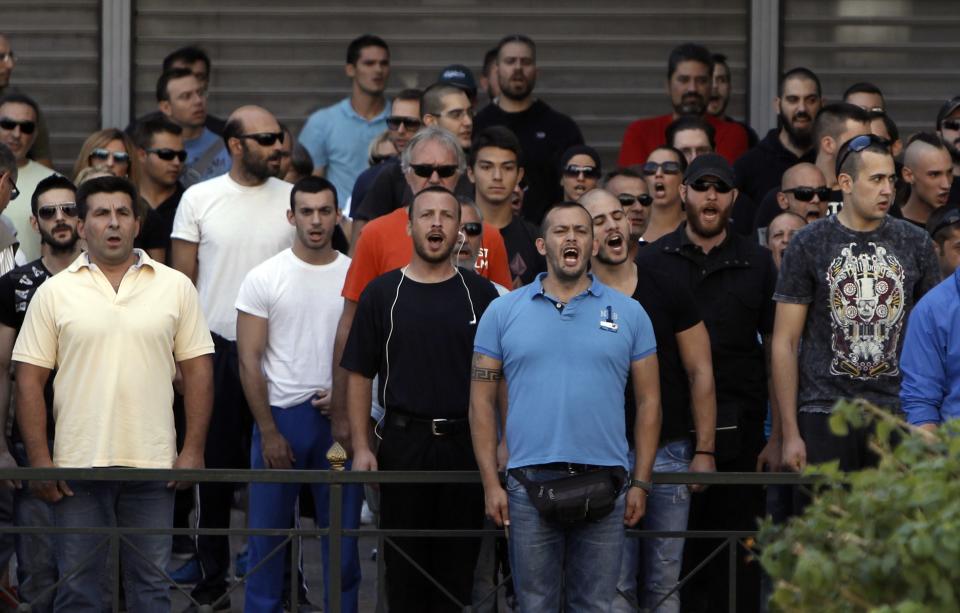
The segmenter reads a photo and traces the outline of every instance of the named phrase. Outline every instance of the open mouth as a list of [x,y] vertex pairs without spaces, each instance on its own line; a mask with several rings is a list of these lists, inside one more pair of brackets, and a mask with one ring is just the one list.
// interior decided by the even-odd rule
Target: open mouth
[[654,182],[654,194],[656,198],[661,198],[665,197],[665,186],[663,182]]
[[711,223],[716,222],[719,217],[719,212],[716,208],[712,207],[705,207],[701,212],[701,216],[704,220]]
[[434,248],[439,248],[443,244],[444,238],[443,234],[438,232],[434,232],[427,235],[427,242]]
[[606,246],[612,250],[617,252],[621,251],[625,244],[624,236],[618,232],[609,236],[606,241]]
[[565,247],[562,251],[563,263],[568,266],[574,266],[578,263],[579,259],[579,250],[575,247]]

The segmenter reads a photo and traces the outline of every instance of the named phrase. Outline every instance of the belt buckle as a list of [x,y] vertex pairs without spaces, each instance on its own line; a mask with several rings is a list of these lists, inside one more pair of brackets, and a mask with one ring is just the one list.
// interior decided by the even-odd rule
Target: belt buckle
[[433,436],[444,436],[448,433],[444,432],[438,432],[437,427],[438,423],[441,424],[448,422],[450,420],[441,418],[439,419],[431,419],[431,432]]

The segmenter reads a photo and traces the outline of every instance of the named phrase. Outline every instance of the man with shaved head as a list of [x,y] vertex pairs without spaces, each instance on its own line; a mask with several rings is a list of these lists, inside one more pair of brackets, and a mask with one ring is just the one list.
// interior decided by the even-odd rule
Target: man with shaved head
[[624,208],[630,226],[629,235],[629,256],[631,260],[635,258],[641,245],[646,245],[642,237],[648,226],[653,198],[649,195],[646,182],[641,174],[629,168],[619,168],[607,174],[603,184],[604,189],[615,196]]
[[905,151],[902,177],[911,187],[909,199],[901,208],[903,218],[917,226],[924,228],[930,215],[934,210],[947,204],[953,178],[953,165],[949,152],[940,137],[931,133],[917,133],[910,141]]
[[780,208],[784,211],[792,212],[809,222],[825,216],[827,203],[830,193],[823,174],[818,167],[810,163],[801,163],[792,167],[785,172],[781,181],[781,187],[777,195],[777,201]]
[[[234,307],[242,281],[251,269],[293,244],[294,232],[286,217],[292,185],[274,177],[279,167],[284,133],[274,115],[259,106],[243,106],[234,111],[227,120],[222,138],[233,162],[228,173],[190,187],[184,193],[174,221],[172,236],[172,265],[194,281],[200,294],[200,303],[214,338],[215,348],[214,406],[205,458],[206,466],[218,468],[243,468],[248,466],[252,420],[240,382],[236,343],[237,312]],[[214,603],[225,593],[229,558],[228,538],[219,536],[201,536],[198,540],[198,554],[204,575],[192,594],[201,603]],[[232,484],[201,484],[197,513],[202,528],[225,528],[229,527]]]

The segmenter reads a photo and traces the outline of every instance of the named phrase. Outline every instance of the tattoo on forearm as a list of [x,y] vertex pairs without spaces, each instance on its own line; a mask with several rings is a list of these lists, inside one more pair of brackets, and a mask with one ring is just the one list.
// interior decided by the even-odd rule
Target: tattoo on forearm
[[499,369],[491,369],[474,366],[472,369],[472,380],[479,381],[496,381],[503,378],[502,371]]

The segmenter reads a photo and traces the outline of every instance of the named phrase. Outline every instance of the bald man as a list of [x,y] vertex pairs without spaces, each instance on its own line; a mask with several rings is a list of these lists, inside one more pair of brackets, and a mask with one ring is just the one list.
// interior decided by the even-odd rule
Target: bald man
[[791,212],[810,222],[825,216],[829,191],[823,174],[816,165],[809,163],[800,163],[793,166],[786,171],[781,180],[781,188],[777,194],[777,202],[781,210]]
[[934,210],[947,204],[953,177],[953,165],[949,152],[939,136],[931,133],[919,133],[912,138],[905,151],[902,177],[911,187],[910,196],[901,209],[904,220],[923,228]]
[[[200,296],[200,304],[214,338],[214,406],[205,455],[206,467],[243,468],[248,466],[252,420],[240,382],[236,344],[237,312],[235,306],[241,282],[251,269],[293,244],[294,230],[286,218],[292,185],[274,177],[279,168],[284,134],[273,114],[257,105],[237,108],[228,118],[223,135],[232,163],[229,173],[194,185],[185,191],[175,217],[172,235],[172,265],[194,281]],[[204,576],[192,594],[201,604],[214,602],[226,591],[229,551],[227,537],[201,536],[198,541],[199,560]],[[203,528],[229,528],[232,486],[228,484],[201,484],[198,513]]]
[[773,256],[775,266],[779,271],[782,261],[782,256],[790,241],[795,233],[808,224],[807,220],[802,216],[790,211],[784,211],[773,219],[767,229],[767,238],[766,245],[770,250]]

